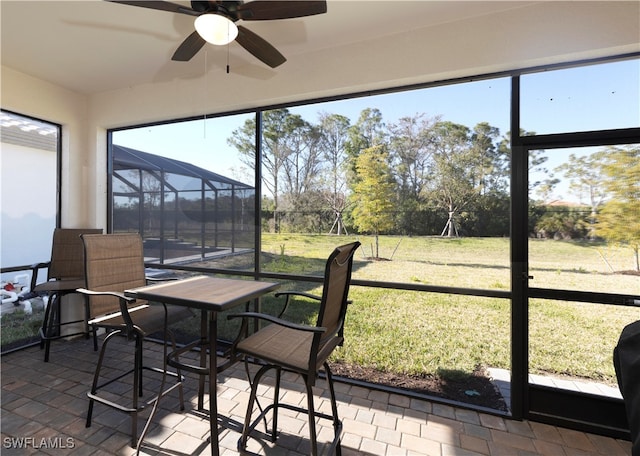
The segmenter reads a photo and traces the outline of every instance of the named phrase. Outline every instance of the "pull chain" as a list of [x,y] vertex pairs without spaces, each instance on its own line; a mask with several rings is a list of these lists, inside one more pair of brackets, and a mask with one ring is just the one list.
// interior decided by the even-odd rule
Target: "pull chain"
[[[204,99],[208,101],[209,87],[207,75],[208,53],[205,49],[204,68],[204,73],[205,95]],[[203,139],[206,139],[207,135],[207,124],[206,119],[207,121],[206,108],[203,117]]]
[[227,58],[226,73],[229,74],[230,72],[230,67],[229,63],[230,55],[230,43],[228,43],[227,46]]

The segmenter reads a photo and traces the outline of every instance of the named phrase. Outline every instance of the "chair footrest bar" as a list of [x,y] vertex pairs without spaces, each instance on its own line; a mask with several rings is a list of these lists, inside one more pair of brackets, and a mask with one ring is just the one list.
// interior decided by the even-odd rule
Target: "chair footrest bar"
[[[42,340],[57,340],[63,338],[71,337],[81,335],[87,335],[91,333],[88,331],[78,332],[70,334],[51,336],[46,336],[43,331],[41,327],[39,330],[39,335]],[[83,322],[83,320],[76,322],[72,322],[75,323]]]
[[[127,371],[116,377],[112,378],[96,387],[96,392],[101,389],[125,377],[134,373],[134,369],[130,369],[132,370]],[[154,367],[143,366],[142,369],[145,370],[155,372],[160,374],[164,373],[163,369]],[[178,378],[178,374],[175,372],[166,371],[166,375],[174,378]],[[180,376],[180,381],[183,382],[184,380],[184,376]]]
[[[190,351],[194,348],[199,346],[204,350],[202,341],[196,341],[182,347],[169,353],[166,359],[167,365],[177,369],[183,369],[189,372],[202,376],[209,375],[209,366],[200,366],[177,360],[179,356]],[[236,359],[231,359],[224,363],[216,366],[216,369],[218,373],[223,371],[235,363]],[[218,355],[216,352],[216,359]]]
[[[263,420],[268,413],[268,412],[277,407],[272,403],[265,407],[249,426],[249,433],[254,432],[255,428],[259,422]],[[307,414],[309,411],[305,408],[297,406],[290,404],[282,403],[278,403],[277,408],[283,408],[300,413]],[[331,415],[317,411],[314,411],[314,417],[329,420],[334,422],[334,417]],[[338,419],[338,424],[337,429],[339,429],[341,435],[342,429],[342,421]]]
[[158,400],[165,396],[175,389],[182,385],[180,384],[182,383],[175,383],[163,390],[161,394],[157,395],[150,399],[146,401],[146,405],[150,405],[154,403]]
[[209,375],[209,368],[207,367],[197,366],[173,360],[174,359],[167,358],[167,364],[172,367],[179,369],[185,370],[192,373],[203,376]]
[[89,393],[86,394],[88,398],[102,404],[116,409],[123,412],[128,413],[132,413],[139,412],[145,409],[146,404],[144,405],[140,405],[138,408],[126,407],[113,401],[104,398],[95,394]]

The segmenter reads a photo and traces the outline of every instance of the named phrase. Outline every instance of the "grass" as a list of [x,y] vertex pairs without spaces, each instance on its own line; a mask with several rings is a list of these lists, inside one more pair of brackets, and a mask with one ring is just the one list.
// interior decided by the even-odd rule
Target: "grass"
[[[415,374],[433,374],[446,369],[472,372],[477,365],[510,368],[510,304],[509,300],[371,288],[353,287],[350,296],[354,302],[348,313],[345,346],[335,354],[340,360],[393,372]],[[384,236],[380,238],[380,255],[392,261],[369,261],[374,238],[359,236],[364,247],[356,254],[353,278],[510,291],[509,239],[499,238],[455,238],[426,237],[406,238]],[[530,303],[530,369],[532,373],[560,375],[585,378],[610,384],[616,383],[611,353],[624,326],[639,318],[636,308],[533,299]],[[626,270],[633,264],[631,251],[592,243],[540,240],[531,240],[530,245],[530,271],[534,278],[530,283],[535,287],[633,294],[640,295],[640,279],[636,276],[611,273],[611,268]],[[317,235],[268,234],[263,236],[263,251],[268,254],[265,269],[275,272],[310,273],[322,275],[323,259],[336,244],[351,241],[355,236],[338,237]]]
[[32,314],[27,314],[22,310],[15,310],[14,312],[3,314],[0,320],[0,345],[3,351],[34,341],[39,340],[39,329],[42,325],[43,316],[43,312],[34,310]]

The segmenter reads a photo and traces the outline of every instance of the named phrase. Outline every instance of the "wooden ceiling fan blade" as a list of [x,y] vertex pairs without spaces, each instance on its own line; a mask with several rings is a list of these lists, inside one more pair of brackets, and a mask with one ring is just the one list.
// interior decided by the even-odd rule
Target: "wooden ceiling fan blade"
[[197,31],[195,31],[187,37],[176,50],[173,56],[172,55],[172,60],[177,61],[189,61],[192,57],[196,55],[199,50],[204,46],[205,40],[199,35]]
[[191,15],[198,15],[198,13],[182,5],[166,1],[150,1],[142,0],[144,1],[128,0],[104,0],[109,2],[132,6],[141,7],[157,10]]
[[279,51],[265,40],[253,32],[240,25],[238,27],[238,34],[236,41],[251,54],[272,68],[274,68],[284,63],[286,59]]
[[255,0],[250,2],[238,5],[237,10],[237,15],[239,19],[248,20],[269,20],[284,19],[308,16],[327,13],[327,5],[326,1],[289,1]]

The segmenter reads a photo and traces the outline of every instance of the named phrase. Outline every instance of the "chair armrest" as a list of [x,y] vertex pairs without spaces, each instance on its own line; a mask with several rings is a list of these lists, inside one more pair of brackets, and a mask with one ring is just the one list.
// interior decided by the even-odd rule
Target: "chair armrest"
[[128,297],[123,294],[119,292],[105,291],[95,291],[82,288],[78,288],[76,291],[83,294],[96,296],[101,295],[105,295],[114,296],[129,303],[135,302],[135,298]]
[[322,333],[326,332],[326,328],[322,327],[297,324],[275,317],[271,315],[254,312],[245,312],[241,313],[228,315],[226,319],[242,318],[246,321],[247,319],[254,318],[267,321],[282,326],[292,329],[297,330],[316,333]]
[[322,298],[319,296],[304,292],[290,291],[281,291],[283,292],[278,292],[273,295],[277,298],[281,296],[285,296],[285,302],[282,310],[278,313],[277,317],[282,318],[289,306],[290,298],[293,296],[303,297],[318,301],[321,301]]
[[[305,292],[285,291],[281,292],[276,292],[274,295],[276,298],[280,296],[300,296],[320,301],[322,299],[321,296],[319,296],[311,294]],[[353,300],[347,300],[347,304],[352,304]]]
[[284,291],[282,292],[277,292],[273,295],[276,297],[285,296],[289,297],[290,296],[300,296],[320,301],[321,297],[319,296],[304,292],[288,291]]
[[159,278],[153,277],[145,277],[145,280],[148,282],[153,282],[153,283],[157,282],[172,281],[180,279],[177,277],[163,277]]
[[30,292],[31,290],[32,292],[36,285],[38,273],[39,269],[48,268],[52,262],[48,261],[47,262],[43,262],[32,264],[30,267],[31,271],[32,271],[30,287]]
[[123,294],[119,292],[103,291],[95,291],[82,288],[79,288],[75,291],[89,296],[113,296],[119,298],[120,311],[121,315],[127,326],[130,330],[134,327],[127,305],[135,302],[137,300],[134,298],[128,297]]

